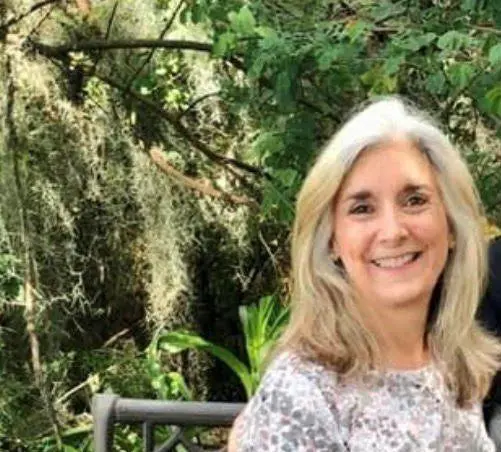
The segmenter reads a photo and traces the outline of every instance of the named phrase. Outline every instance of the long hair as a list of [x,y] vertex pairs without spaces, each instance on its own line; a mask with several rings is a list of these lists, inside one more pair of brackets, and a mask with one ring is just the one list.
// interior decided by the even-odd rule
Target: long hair
[[326,145],[307,176],[298,197],[292,241],[292,274],[293,282],[291,320],[282,337],[279,349],[293,349],[308,357],[332,366],[341,376],[357,376],[377,366],[380,361],[380,351],[373,334],[365,326],[354,299],[353,289],[343,274],[343,269],[332,260],[330,243],[332,238],[333,202],[344,178],[363,151],[395,137],[408,139],[428,157],[434,169],[455,243],[434,293],[433,312],[428,316],[427,335],[426,339],[435,357],[444,366],[446,380],[460,406],[483,398],[487,392],[493,375],[499,366],[501,348],[497,340],[484,331],[476,321],[475,316],[486,278],[486,245],[481,224],[482,208],[472,177],[460,154],[429,117],[395,96],[375,101],[353,116]]

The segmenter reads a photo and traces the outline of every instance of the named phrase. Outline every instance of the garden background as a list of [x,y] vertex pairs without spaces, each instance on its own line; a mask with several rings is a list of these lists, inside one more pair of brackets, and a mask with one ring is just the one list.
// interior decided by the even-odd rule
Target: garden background
[[[435,116],[462,151],[476,179],[486,212],[486,235],[494,236],[501,221],[501,2],[495,0],[1,0],[0,11],[0,450],[91,451],[89,402],[95,392],[112,392],[129,397],[232,401],[245,400],[259,380],[263,356],[286,320],[289,291],[288,250],[295,195],[317,152],[352,109],[372,95],[400,93]],[[122,428],[117,437],[117,450],[139,451],[138,433],[132,428]]]

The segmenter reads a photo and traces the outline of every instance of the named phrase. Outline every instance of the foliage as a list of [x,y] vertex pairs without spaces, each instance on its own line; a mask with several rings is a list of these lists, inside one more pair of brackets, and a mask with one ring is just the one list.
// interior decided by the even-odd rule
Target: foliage
[[[58,436],[41,440],[57,427],[62,432],[59,442],[78,449],[88,419],[83,419],[94,391],[114,391],[123,395],[164,398],[231,397],[238,395],[227,369],[193,349],[210,350],[240,375],[249,397],[262,374],[264,358],[275,340],[286,316],[271,299],[237,310],[237,304],[248,305],[266,293],[280,293],[280,299],[288,298],[289,234],[297,191],[315,155],[352,108],[374,95],[402,94],[433,115],[465,153],[491,221],[501,223],[501,179],[499,135],[501,120],[501,6],[497,0],[402,0],[326,2],[322,0],[194,0],[96,1],[84,16],[72,2],[38,2],[23,0],[0,7],[1,136],[0,147],[0,341],[1,362],[0,435],[58,448]],[[34,385],[31,350],[28,341],[23,285],[31,262],[35,292],[34,332],[39,340],[44,386]],[[135,431],[124,431],[119,436],[123,450],[135,450]],[[137,38],[167,43],[163,48],[137,48]],[[189,353],[162,354],[169,347]],[[238,315],[245,332],[243,347]],[[171,333],[189,329],[194,335]],[[170,333],[156,333],[160,324]]]
[[467,154],[471,169],[484,204],[485,209],[493,220],[501,218],[501,159],[495,153],[482,150],[478,150]]
[[240,306],[239,312],[244,334],[248,364],[247,366],[231,352],[223,347],[216,345],[193,333],[174,331],[169,332],[159,331],[149,348],[155,351],[162,350],[172,354],[176,354],[190,348],[196,348],[208,352],[225,363],[239,378],[245,389],[247,398],[251,397],[257,389],[265,368],[265,364],[271,350],[275,344],[288,319],[288,308],[280,305],[274,296],[268,296],[262,298],[258,304],[250,306]]
[[9,301],[16,299],[20,292],[22,284],[22,280],[18,272],[19,262],[15,255],[5,252],[0,254],[0,301]]
[[[303,13],[292,0],[280,5],[270,1],[253,2],[251,6],[244,2],[196,1],[185,8],[184,17],[211,25],[215,44],[213,52],[216,58],[240,58],[248,82],[243,86],[228,80],[226,95],[233,105],[250,111],[259,132],[247,155],[274,177],[274,183],[264,183],[262,212],[265,217],[274,216],[290,222],[290,205],[300,182],[316,150],[330,134],[345,112],[368,96],[395,93],[404,94],[429,112],[435,112],[459,143],[469,147],[475,138],[479,124],[494,128],[488,133],[493,134],[501,116],[499,92],[501,43],[497,28],[500,18],[500,7],[496,1],[450,1],[446,2],[392,1],[377,2],[357,1],[333,4],[311,1]],[[485,196],[493,191],[489,189],[481,192]],[[496,208],[490,203],[486,203],[490,210]]]
[[165,372],[162,367],[161,360],[159,342],[162,337],[156,334],[146,351],[147,363],[152,386],[156,392],[158,398],[166,400],[193,400],[193,396],[182,375],[177,372]]

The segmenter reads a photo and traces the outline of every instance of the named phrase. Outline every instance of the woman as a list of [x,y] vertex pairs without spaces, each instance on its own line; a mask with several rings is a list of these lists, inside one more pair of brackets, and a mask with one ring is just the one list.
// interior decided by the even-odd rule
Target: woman
[[293,298],[291,321],[258,390],[236,423],[230,443],[230,451],[470,451],[495,451],[486,432],[480,404],[499,365],[500,344],[476,323],[475,316],[485,276],[485,245],[480,224],[480,203],[470,175],[458,152],[430,120],[395,97],[374,102],[349,120],[328,144],[309,173],[299,194],[292,242]]

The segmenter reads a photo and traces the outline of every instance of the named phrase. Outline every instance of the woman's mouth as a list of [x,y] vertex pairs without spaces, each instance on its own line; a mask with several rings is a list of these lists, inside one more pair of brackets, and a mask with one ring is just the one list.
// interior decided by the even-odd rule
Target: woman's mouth
[[411,252],[396,256],[380,258],[371,260],[371,263],[375,264],[377,267],[382,268],[394,269],[402,267],[411,263],[417,260],[421,256],[422,252]]

